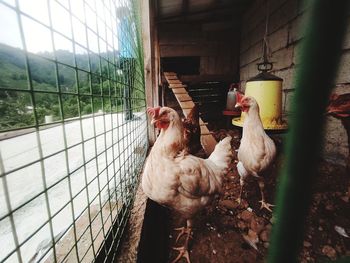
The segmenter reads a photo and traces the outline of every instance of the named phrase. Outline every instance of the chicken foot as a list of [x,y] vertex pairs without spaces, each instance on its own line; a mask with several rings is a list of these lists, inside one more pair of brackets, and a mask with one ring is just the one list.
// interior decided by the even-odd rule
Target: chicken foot
[[191,263],[189,255],[188,248],[189,239],[192,238],[192,222],[191,220],[187,220],[187,226],[185,227],[177,228],[174,230],[180,230],[180,232],[176,239],[176,243],[183,235],[186,235],[184,244],[180,247],[173,247],[173,249],[179,251],[179,252],[178,256],[170,263],[175,263],[179,261],[181,258],[185,258],[187,262],[187,263]]
[[261,204],[260,210],[264,208],[271,212],[272,212],[271,208],[269,208],[275,206],[271,204],[270,204],[266,202],[265,203],[264,192],[264,182],[262,178],[257,179],[259,180],[258,182],[260,190],[262,200],[258,202],[262,203]]
[[180,231],[180,232],[177,237],[175,242],[177,243],[180,238],[184,235],[186,234],[187,235],[191,237],[193,236],[191,236],[192,230],[192,228],[188,227],[182,227],[180,228],[176,228],[173,230],[179,231]]

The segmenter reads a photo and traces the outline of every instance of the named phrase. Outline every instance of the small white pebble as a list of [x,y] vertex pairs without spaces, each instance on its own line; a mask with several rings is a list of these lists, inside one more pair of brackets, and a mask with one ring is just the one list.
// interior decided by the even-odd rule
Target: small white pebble
[[229,212],[232,216],[234,214],[233,211],[230,210]]
[[172,237],[172,235],[169,235],[170,240]]
[[221,234],[219,233],[216,235],[220,238],[221,238]]
[[206,227],[207,225],[209,228],[210,224],[211,223],[206,223]]
[[215,256],[217,253],[218,252],[214,249],[213,248],[212,252]]
[[253,210],[251,207],[249,207],[246,209],[250,212],[254,211]]

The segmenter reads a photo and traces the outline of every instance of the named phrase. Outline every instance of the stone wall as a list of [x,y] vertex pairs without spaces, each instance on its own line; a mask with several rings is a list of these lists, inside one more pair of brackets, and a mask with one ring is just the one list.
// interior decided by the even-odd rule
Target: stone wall
[[[272,55],[270,60],[275,63],[272,73],[283,78],[283,109],[285,114],[290,113],[290,103],[293,97],[294,89],[292,81],[295,70],[298,65],[298,50],[303,37],[302,26],[305,20],[308,6],[303,4],[305,1],[297,0],[269,0],[268,44]],[[265,32],[266,10],[266,0],[256,0],[245,13],[243,19],[241,35],[240,54],[240,78],[244,88],[246,80],[258,74],[256,63],[261,62],[262,50],[262,40]],[[327,117],[326,122],[324,156],[327,160],[341,165],[345,165],[349,151],[347,140],[346,132],[340,121],[332,117]],[[341,93],[350,92],[350,26],[349,27],[343,45],[343,51],[334,89],[334,92]],[[350,25],[350,12],[349,10],[348,24]]]

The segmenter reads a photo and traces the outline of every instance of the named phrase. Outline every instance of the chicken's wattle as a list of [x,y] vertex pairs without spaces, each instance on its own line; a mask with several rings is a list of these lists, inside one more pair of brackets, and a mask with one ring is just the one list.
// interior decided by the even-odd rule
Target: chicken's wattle
[[158,129],[167,129],[169,125],[169,121],[157,121],[156,124],[155,124]]

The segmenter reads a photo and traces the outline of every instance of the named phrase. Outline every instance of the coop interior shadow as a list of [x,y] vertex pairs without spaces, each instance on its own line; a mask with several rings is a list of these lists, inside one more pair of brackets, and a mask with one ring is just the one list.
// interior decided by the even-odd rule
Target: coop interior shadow
[[147,202],[140,242],[137,259],[137,263],[148,263],[146,262],[162,263],[167,262],[169,255],[168,246],[169,248],[169,210],[166,208],[159,205],[148,198]]

